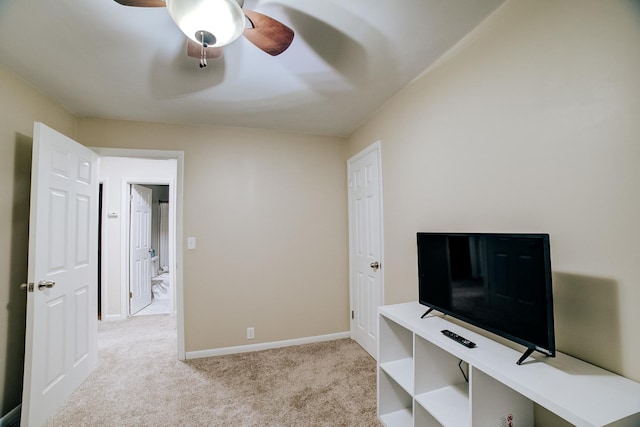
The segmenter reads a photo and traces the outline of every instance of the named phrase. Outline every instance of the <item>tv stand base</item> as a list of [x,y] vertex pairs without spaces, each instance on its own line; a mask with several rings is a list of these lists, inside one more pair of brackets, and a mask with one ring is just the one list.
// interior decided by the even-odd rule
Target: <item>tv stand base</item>
[[526,358],[530,356],[535,350],[534,348],[528,348],[523,354],[520,358],[516,363],[518,365],[522,365],[522,364]]
[[421,317],[421,318],[425,318],[428,314],[434,310],[434,308],[429,308]]

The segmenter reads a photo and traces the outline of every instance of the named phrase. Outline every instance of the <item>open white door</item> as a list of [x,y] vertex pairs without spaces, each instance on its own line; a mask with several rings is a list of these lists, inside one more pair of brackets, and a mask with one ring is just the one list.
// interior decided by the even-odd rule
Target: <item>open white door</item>
[[97,156],[94,152],[40,123],[35,123],[32,162],[29,240],[28,280],[24,378],[21,425],[33,427],[42,425],[84,380],[95,367],[97,362],[97,235],[98,205]]
[[376,359],[377,357],[377,307],[383,303],[382,246],[382,189],[380,143],[376,143],[350,159],[348,165],[349,190],[348,194],[349,206],[349,215],[351,320],[351,337]]
[[129,277],[130,315],[134,314],[152,303],[151,282],[151,216],[152,190],[143,186],[131,184],[131,203],[130,252],[130,270]]

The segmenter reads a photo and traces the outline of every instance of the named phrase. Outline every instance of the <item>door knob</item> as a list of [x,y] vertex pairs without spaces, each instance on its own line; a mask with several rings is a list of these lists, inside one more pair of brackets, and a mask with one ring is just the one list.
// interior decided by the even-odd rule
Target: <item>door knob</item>
[[51,288],[55,285],[55,281],[47,281],[43,280],[43,281],[38,282],[38,289],[41,290],[45,289],[46,288]]
[[374,271],[380,268],[380,265],[378,261],[377,261],[370,263],[370,266]]

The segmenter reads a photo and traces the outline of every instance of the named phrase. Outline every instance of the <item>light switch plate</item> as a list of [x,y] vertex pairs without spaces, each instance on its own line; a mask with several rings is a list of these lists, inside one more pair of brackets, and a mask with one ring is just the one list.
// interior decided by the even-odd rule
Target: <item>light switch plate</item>
[[187,240],[187,249],[191,250],[196,249],[196,237],[188,237]]

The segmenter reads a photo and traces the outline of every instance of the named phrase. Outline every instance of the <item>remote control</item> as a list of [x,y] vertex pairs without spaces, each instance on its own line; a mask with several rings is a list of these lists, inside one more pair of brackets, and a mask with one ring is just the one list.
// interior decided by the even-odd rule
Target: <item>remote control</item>
[[465,346],[469,348],[473,348],[477,346],[476,345],[475,343],[463,337],[458,335],[451,331],[446,329],[441,331],[444,335]]

